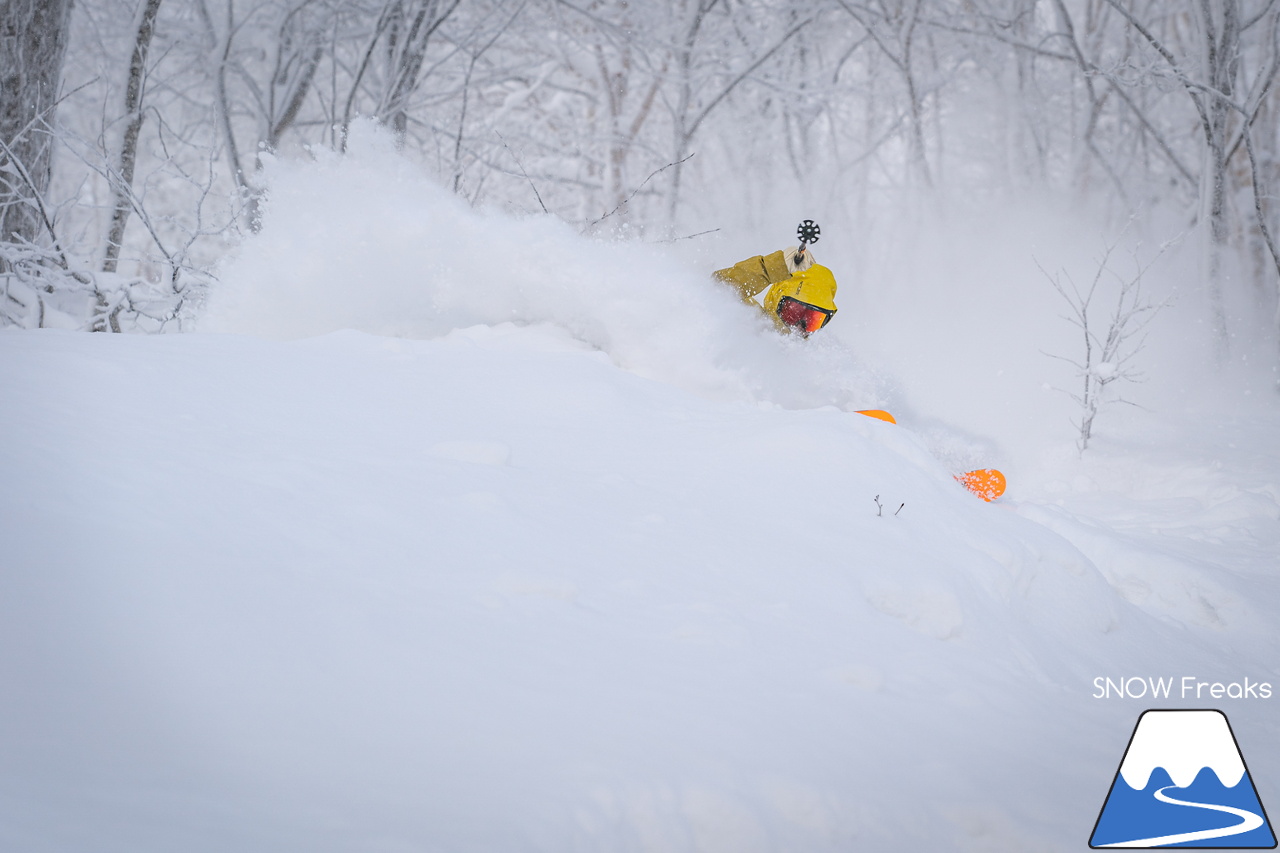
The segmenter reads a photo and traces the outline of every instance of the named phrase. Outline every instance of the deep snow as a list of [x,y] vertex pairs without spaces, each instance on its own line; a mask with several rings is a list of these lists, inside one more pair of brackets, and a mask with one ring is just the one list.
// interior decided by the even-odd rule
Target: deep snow
[[[869,298],[855,285],[842,288],[843,332],[802,342],[782,338],[706,280],[679,251],[585,240],[555,221],[469,211],[373,143],[346,161],[276,165],[266,228],[224,272],[200,334],[147,337],[0,332],[0,554],[0,849],[29,851],[816,850],[1083,850],[1137,715],[1147,707],[1221,707],[1230,718],[1264,804],[1280,803],[1280,729],[1273,699],[1094,699],[1094,678],[1164,677],[1280,683],[1274,614],[1280,602],[1280,413],[1270,398],[1223,406],[1240,382],[1178,408],[1106,412],[1106,428],[1082,459],[1074,450],[1060,397],[1047,393],[991,420],[1006,385],[975,381],[963,352],[932,350],[964,384],[969,414],[946,411],[954,383],[910,388],[929,330],[903,331],[911,359],[859,350]],[[989,506],[954,484],[952,472],[992,463],[1012,474],[1009,495]],[[1004,363],[1014,384],[1040,389],[1048,359],[1010,344],[974,358]],[[851,412],[878,405],[901,415],[896,427]]]

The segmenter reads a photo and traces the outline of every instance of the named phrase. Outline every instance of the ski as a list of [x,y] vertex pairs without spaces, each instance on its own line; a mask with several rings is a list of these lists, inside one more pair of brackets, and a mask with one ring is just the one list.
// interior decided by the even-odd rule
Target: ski
[[1007,484],[1005,476],[1000,470],[987,468],[975,470],[956,475],[955,479],[968,490],[985,501],[990,502],[995,500],[1004,494]]
[[[985,468],[966,472],[953,476],[963,487],[986,502],[991,502],[1002,496],[1006,490],[1007,482],[1005,475],[999,469]],[[875,409],[873,410],[857,410],[856,413],[893,424],[898,423],[893,415],[887,411]]]

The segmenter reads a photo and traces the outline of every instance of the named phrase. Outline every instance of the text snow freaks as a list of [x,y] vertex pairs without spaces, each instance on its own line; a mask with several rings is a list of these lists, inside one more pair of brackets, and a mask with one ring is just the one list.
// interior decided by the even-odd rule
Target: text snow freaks
[[1134,676],[1120,678],[1098,677],[1093,680],[1094,691],[1092,695],[1094,699],[1165,699],[1172,698],[1181,700],[1202,699],[1269,699],[1272,695],[1272,685],[1268,682],[1256,682],[1246,677],[1242,680],[1225,683],[1217,681],[1205,681],[1193,676],[1173,677],[1144,677]]

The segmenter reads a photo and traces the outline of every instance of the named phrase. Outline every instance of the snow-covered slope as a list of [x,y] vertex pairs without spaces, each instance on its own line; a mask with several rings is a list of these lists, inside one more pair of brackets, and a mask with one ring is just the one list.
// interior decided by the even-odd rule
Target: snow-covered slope
[[[1143,700],[1095,699],[1095,677],[1170,676],[1277,682],[1278,416],[1266,406],[1209,422],[1138,419],[1099,442],[1083,462],[1045,441],[1042,455],[986,460],[1022,472],[1003,501],[985,505],[952,481],[953,461],[997,447],[913,414],[929,400],[911,400],[898,427],[848,411],[894,401],[844,342],[779,340],[750,313],[679,268],[649,293],[627,274],[647,250],[587,243],[549,223],[517,224],[425,201],[422,215],[456,245],[483,223],[488,240],[468,249],[487,276],[452,280],[431,251],[403,263],[421,293],[377,267],[407,235],[334,272],[362,242],[397,233],[377,224],[296,280],[289,262],[334,237],[308,215],[336,214],[299,172],[277,185],[298,195],[292,219],[283,200],[211,305],[210,334],[137,337],[45,332],[0,332],[0,778],[0,849],[29,851],[788,850],[1071,850],[1083,848]],[[1177,705],[1227,708],[1265,804],[1280,795],[1275,700],[1204,697]],[[382,172],[322,163],[323,182],[349,201],[395,191]],[[590,257],[566,280],[527,269],[578,244]],[[342,331],[341,279],[368,306]],[[686,295],[698,311],[659,310]]]
[[[1171,585],[1191,583],[1231,621],[1212,627],[1179,623],[1131,604],[1106,578],[1142,544],[1039,502],[981,503],[959,488],[909,430],[850,413],[717,402],[629,374],[554,328],[498,325],[416,342],[345,332],[292,343],[208,335],[138,338],[31,332],[0,334],[4,360],[3,619],[3,846],[27,850],[648,849],[1073,849],[1089,828],[1138,706],[1107,707],[1091,698],[1094,676],[1159,671],[1267,677],[1277,645],[1264,617],[1275,582],[1245,584],[1182,564]],[[1242,705],[1237,726],[1274,739],[1274,716]],[[1150,574],[1151,596],[1176,596]]]

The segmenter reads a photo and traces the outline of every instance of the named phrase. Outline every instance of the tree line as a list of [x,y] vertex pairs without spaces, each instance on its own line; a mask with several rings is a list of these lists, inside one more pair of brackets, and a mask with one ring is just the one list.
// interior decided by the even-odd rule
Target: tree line
[[[974,183],[999,191],[1038,190],[1100,203],[1120,221],[1142,210],[1172,211],[1181,228],[1200,236],[1209,326],[1221,351],[1232,337],[1227,305],[1238,287],[1280,326],[1280,205],[1279,0],[464,0],[78,0],[6,0],[0,24],[0,323],[32,327],[58,322],[96,331],[180,326],[195,313],[217,257],[259,224],[263,153],[345,148],[352,122],[368,118],[385,126],[403,150],[464,199],[559,215],[589,233],[678,235],[705,226],[719,204],[760,204],[782,189],[840,201],[854,225],[894,196]],[[730,174],[757,189],[722,188]]]

